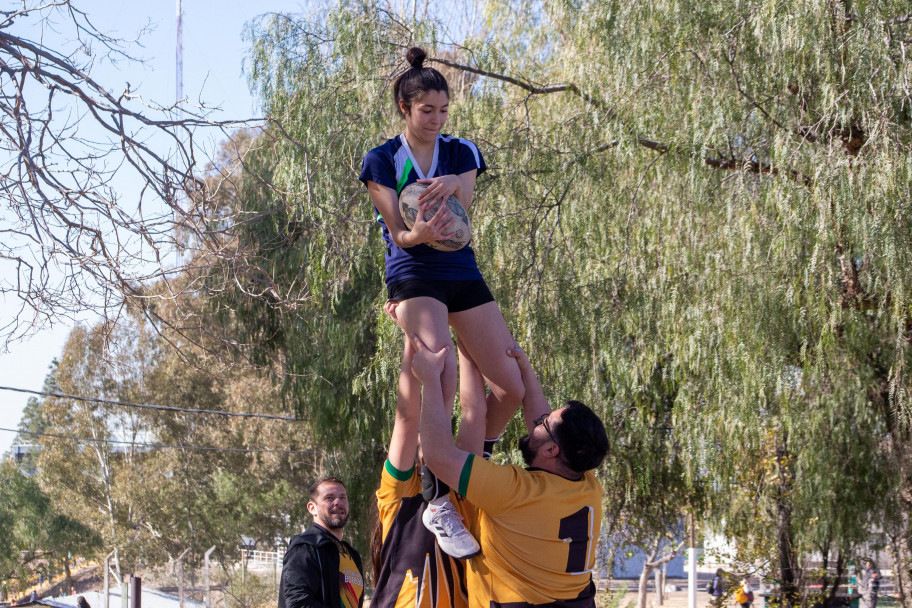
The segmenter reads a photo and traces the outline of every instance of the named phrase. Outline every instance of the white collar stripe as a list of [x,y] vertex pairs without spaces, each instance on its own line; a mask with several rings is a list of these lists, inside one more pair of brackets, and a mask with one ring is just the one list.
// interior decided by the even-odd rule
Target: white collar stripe
[[394,155],[395,176],[397,183],[403,179],[403,173],[405,169],[409,155],[407,151],[400,148]]
[[459,142],[463,144],[467,145],[472,152],[475,160],[476,166],[480,168],[481,165],[479,152],[475,144],[470,141],[465,139],[459,138]]
[[[428,179],[422,171],[419,164],[415,158],[411,150],[404,133],[399,136],[403,148],[408,156],[411,160],[415,171],[419,179]],[[439,144],[442,136],[438,134],[435,144],[431,167],[427,175],[430,176],[434,176],[436,172],[437,168],[439,152]]]
[[479,152],[476,145],[469,140],[461,138],[456,138],[452,136],[447,136],[445,137],[441,135],[440,138],[445,142],[456,141],[462,144],[467,146],[472,152],[475,159],[476,165],[479,169],[481,165]]

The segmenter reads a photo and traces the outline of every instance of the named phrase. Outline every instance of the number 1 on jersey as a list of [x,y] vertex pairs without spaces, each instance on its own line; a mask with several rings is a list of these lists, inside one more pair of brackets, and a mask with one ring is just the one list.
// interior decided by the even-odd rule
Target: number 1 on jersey
[[587,565],[588,561],[591,529],[590,523],[592,508],[583,506],[579,511],[561,519],[559,529],[559,536],[563,541],[569,539],[568,558],[566,572],[571,573],[582,573],[588,571]]

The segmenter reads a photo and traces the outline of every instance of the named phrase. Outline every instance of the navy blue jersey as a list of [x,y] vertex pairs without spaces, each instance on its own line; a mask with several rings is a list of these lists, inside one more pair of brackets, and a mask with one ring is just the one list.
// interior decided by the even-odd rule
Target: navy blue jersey
[[[449,175],[458,175],[476,169],[479,175],[486,170],[486,165],[478,149],[471,141],[442,134],[437,137],[431,169],[425,177],[409,148],[404,133],[369,151],[365,157],[359,179],[363,182],[371,181],[394,190],[398,194],[408,185],[420,179]],[[472,248],[468,245],[459,250],[451,252],[440,251],[423,244],[403,249],[395,244],[381,215],[375,208],[376,217],[382,228],[382,233],[386,246],[386,284],[405,279],[460,280],[482,280]]]

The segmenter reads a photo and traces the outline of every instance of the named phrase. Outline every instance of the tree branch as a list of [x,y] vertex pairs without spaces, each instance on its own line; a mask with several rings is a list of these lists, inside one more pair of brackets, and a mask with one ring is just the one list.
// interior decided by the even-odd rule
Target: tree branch
[[661,558],[654,561],[650,561],[646,563],[646,566],[652,569],[659,567],[673,560],[686,544],[686,541],[682,541],[667,554]]
[[615,113],[606,102],[596,99],[582,91],[574,84],[560,84],[540,86],[509,76],[458,63],[444,58],[428,58],[428,60],[456,69],[502,81],[512,84],[527,91],[532,95],[547,94],[562,92],[571,92],[587,102],[605,111],[609,118],[616,118]]
[[[763,174],[778,175],[783,172],[777,167],[768,163],[764,163],[751,159],[745,159],[731,158],[727,159],[707,156],[705,159],[705,165],[719,169],[727,170],[746,171],[759,174]],[[795,170],[787,169],[784,173],[787,177],[808,187],[812,187],[813,181],[808,177]]]
[[[127,59],[126,42],[100,33],[82,12],[72,6],[69,0],[59,0],[16,11],[0,11],[0,154],[8,159],[0,167],[0,202],[8,212],[0,245],[0,261],[8,262],[10,278],[0,284],[0,294],[15,294],[20,303],[19,313],[1,329],[7,340],[27,334],[37,318],[52,319],[94,310],[106,316],[130,299],[149,297],[141,290],[145,283],[178,275],[190,267],[180,261],[170,267],[163,260],[192,243],[219,258],[242,253],[225,246],[225,233],[215,234],[213,225],[229,226],[234,221],[212,201],[220,188],[208,156],[197,142],[197,130],[214,129],[231,139],[230,130],[264,123],[260,120],[209,120],[207,107],[180,102],[168,107],[147,103],[127,85],[119,96],[90,75],[90,63],[78,65],[74,58],[81,56],[11,32],[14,21],[17,27],[54,18],[64,37],[84,46],[94,42],[109,53]],[[124,196],[116,191],[116,184],[139,179],[139,192]]]

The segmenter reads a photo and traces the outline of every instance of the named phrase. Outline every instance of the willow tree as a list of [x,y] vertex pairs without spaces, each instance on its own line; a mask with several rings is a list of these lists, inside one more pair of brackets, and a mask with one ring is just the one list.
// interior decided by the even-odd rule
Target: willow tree
[[[527,346],[551,397],[582,398],[612,420],[651,406],[645,381],[654,369],[675,386],[669,416],[685,489],[713,488],[712,515],[719,519],[738,507],[732,496],[744,471],[763,471],[764,457],[796,467],[780,488],[763,478],[774,508],[755,532],[775,531],[774,555],[789,603],[795,603],[795,557],[818,542],[800,522],[837,515],[814,506],[812,486],[845,498],[836,532],[855,544],[884,512],[850,469],[835,477],[826,463],[828,433],[859,433],[858,450],[874,462],[863,469],[878,489],[895,488],[907,510],[912,504],[908,368],[910,257],[910,65],[906,58],[912,30],[905,2],[687,2],[485,2],[480,26],[452,35],[431,19],[419,22],[369,2],[343,2],[316,17],[271,16],[252,27],[251,79],[268,112],[289,134],[268,173],[282,195],[267,200],[266,227],[248,226],[247,238],[261,238],[269,276],[279,294],[292,287],[313,295],[309,306],[293,310],[261,301],[262,315],[246,317],[283,352],[294,375],[290,388],[302,412],[322,421],[333,442],[349,436],[375,457],[378,446],[377,404],[388,404],[399,344],[379,313],[381,249],[369,202],[356,179],[364,152],[401,130],[388,101],[390,83],[401,68],[403,47],[419,42],[430,49],[431,61],[455,81],[447,132],[478,141],[491,169],[479,179],[472,215],[478,261],[518,338]],[[606,481],[625,479],[623,467],[611,461],[603,472]],[[858,461],[854,443],[844,439],[836,450]],[[912,534],[902,520],[903,554],[908,556]]]

